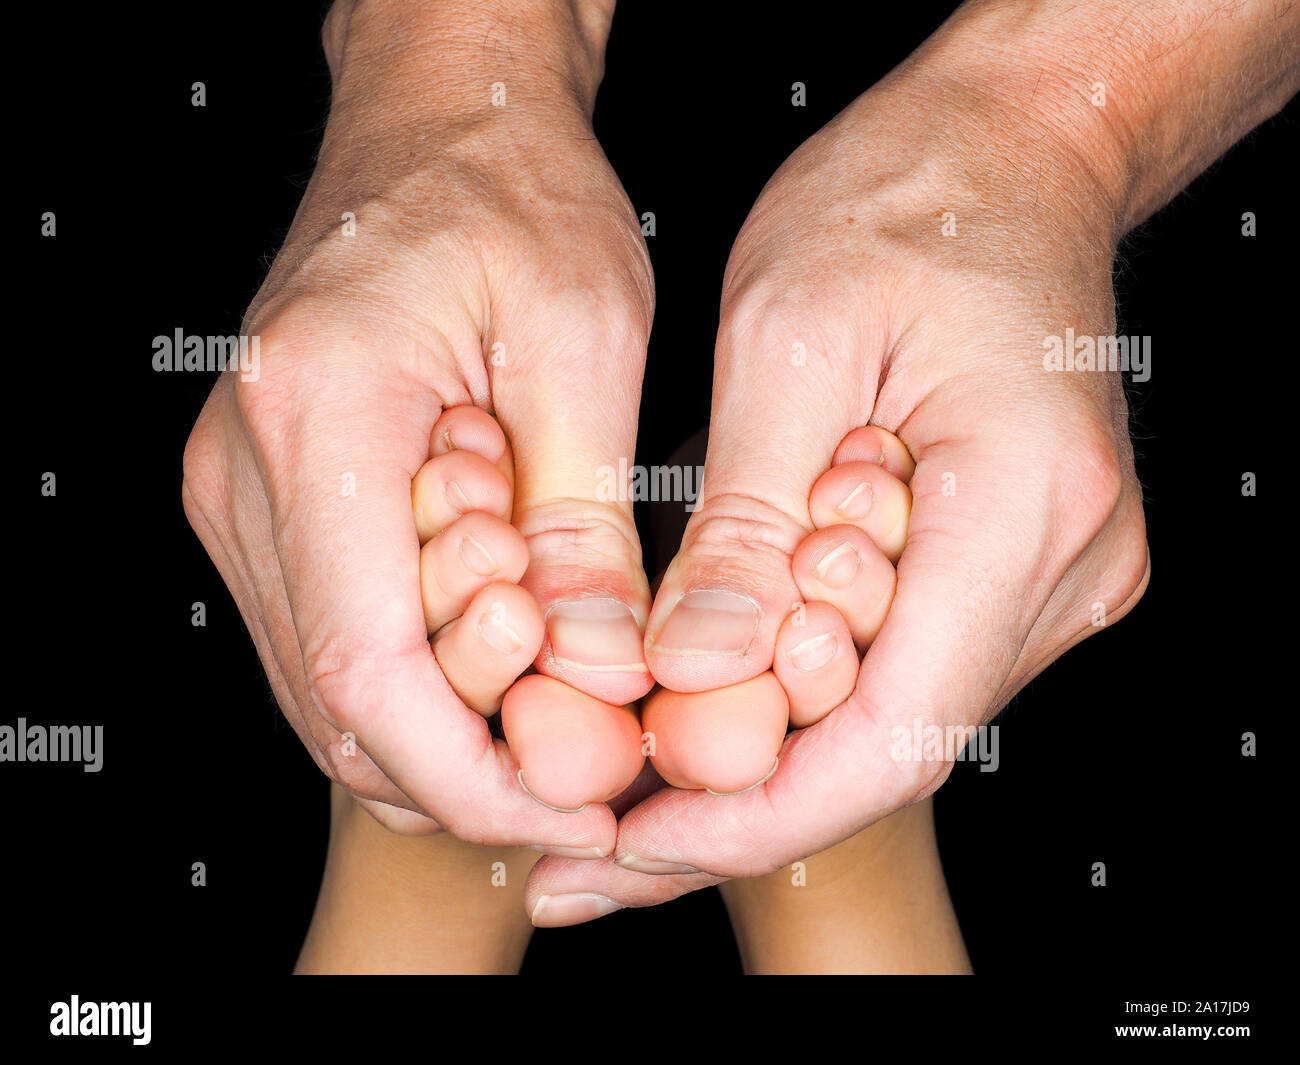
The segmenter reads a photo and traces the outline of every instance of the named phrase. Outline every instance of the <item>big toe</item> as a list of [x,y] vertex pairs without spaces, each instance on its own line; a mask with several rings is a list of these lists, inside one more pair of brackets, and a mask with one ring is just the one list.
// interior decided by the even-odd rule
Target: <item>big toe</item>
[[502,708],[502,726],[510,748],[520,765],[520,784],[538,801],[559,810],[576,810],[591,802],[606,802],[625,790],[637,777],[645,760],[641,752],[641,729],[633,708],[605,703],[552,678],[536,674],[522,678],[507,691]]

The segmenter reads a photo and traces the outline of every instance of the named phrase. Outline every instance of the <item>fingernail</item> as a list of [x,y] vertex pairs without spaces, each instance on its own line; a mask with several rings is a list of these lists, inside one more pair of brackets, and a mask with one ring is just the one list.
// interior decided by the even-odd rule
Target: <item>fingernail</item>
[[861,560],[854,547],[848,543],[843,543],[825,556],[813,570],[814,576],[826,586],[835,589],[845,588],[857,574],[861,564]]
[[467,513],[472,509],[472,505],[456,481],[448,481],[444,488],[444,499],[453,509],[460,513]]
[[490,576],[496,573],[498,567],[490,554],[482,544],[470,535],[465,535],[460,546],[460,554],[466,566],[473,572],[481,576]]
[[522,639],[509,625],[505,613],[504,604],[495,603],[481,615],[478,625],[479,632],[486,643],[495,650],[507,655],[515,653],[524,645]]
[[851,520],[859,520],[867,515],[873,502],[873,493],[869,484],[863,480],[854,488],[835,509],[839,514]]
[[449,430],[444,429],[442,436],[444,444],[449,452],[458,449],[452,438]]
[[730,591],[706,589],[688,591],[678,602],[656,638],[654,649],[662,653],[685,655],[744,655],[752,642],[759,626],[759,612],[757,604],[749,598]]
[[807,639],[787,651],[786,656],[789,662],[801,672],[812,672],[825,666],[832,658],[839,644],[834,633],[824,633],[824,634]]
[[547,629],[556,663],[602,672],[645,672],[643,636],[629,606],[613,598],[592,597],[558,602],[547,612]]
[[538,899],[530,918],[534,927],[557,927],[589,921],[623,908],[621,904],[603,895],[592,893],[572,893],[557,895],[543,895]]
[[653,861],[641,859],[634,855],[627,855],[614,862],[620,867],[652,875],[674,875],[698,873],[698,869],[686,865],[660,861]]
[[584,860],[596,860],[605,858],[609,852],[603,848],[597,847],[579,848],[573,847],[542,845],[529,845],[527,849],[538,851],[550,856]]

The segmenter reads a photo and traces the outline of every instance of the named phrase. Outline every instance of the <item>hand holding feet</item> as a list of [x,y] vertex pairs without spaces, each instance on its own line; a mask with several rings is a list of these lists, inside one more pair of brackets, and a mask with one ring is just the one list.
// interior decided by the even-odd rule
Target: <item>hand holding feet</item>
[[[646,703],[643,720],[656,770],[672,786],[724,794],[744,792],[770,778],[789,725],[797,729],[817,723],[852,694],[859,673],[860,659],[882,625],[895,591],[894,566],[906,537],[911,499],[907,485],[915,466],[900,439],[876,426],[851,431],[836,450],[831,467],[813,486],[807,504],[815,530],[795,550],[790,571],[800,596],[777,630],[768,670],[738,683],[706,691],[657,690]],[[746,656],[759,626],[759,606],[745,596],[721,589],[686,592],[650,646],[652,662],[662,661],[659,655],[702,655],[726,645],[732,655]]]
[[[519,782],[534,798],[553,809],[570,810],[611,799],[630,785],[642,768],[641,731],[634,709],[610,704],[547,675],[519,676],[540,656],[547,626],[534,596],[518,584],[529,565],[529,545],[511,522],[514,494],[514,462],[504,433],[492,416],[470,405],[444,411],[431,433],[430,458],[412,481],[412,506],[421,542],[420,581],[426,621],[436,659],[450,685],[468,706],[488,718],[500,710],[507,743],[520,765]],[[620,627],[605,623],[611,638],[601,641],[599,632],[579,631],[588,621],[571,609],[559,626],[551,625],[551,645],[563,642],[607,659],[627,652]],[[624,672],[644,676],[638,629],[633,661],[621,665]],[[596,604],[613,603],[630,620],[630,612],[612,600],[587,600]],[[567,661],[567,677],[583,674]],[[545,669],[553,659],[541,659],[538,666]],[[609,668],[596,670],[608,678]]]

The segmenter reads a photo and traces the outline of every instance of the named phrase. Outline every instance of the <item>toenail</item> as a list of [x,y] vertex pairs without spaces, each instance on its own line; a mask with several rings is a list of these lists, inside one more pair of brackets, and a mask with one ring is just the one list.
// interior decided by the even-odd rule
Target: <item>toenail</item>
[[600,847],[577,847],[542,845],[529,845],[526,849],[537,851],[550,856],[582,860],[596,860],[606,858],[609,852],[605,849]]
[[521,787],[533,800],[550,809],[557,812],[572,813],[576,813],[586,809],[588,804],[584,803],[580,806],[576,808],[563,808],[551,804],[542,799],[529,789],[524,781],[522,769],[518,771],[517,778]]
[[622,909],[622,905],[607,897],[596,893],[573,893],[540,896],[529,918],[535,927],[555,927],[585,922]]
[[661,653],[684,655],[744,655],[755,637],[759,624],[759,607],[751,598],[729,591],[710,589],[697,589],[688,592],[678,601],[658,634],[652,649]]
[[866,516],[870,509],[873,501],[873,493],[869,484],[863,480],[854,488],[835,509],[837,513],[851,520],[859,520]]
[[443,441],[448,451],[453,451],[458,449],[452,438],[449,430],[444,429],[442,436],[443,437]]
[[779,756],[778,756],[769,772],[759,780],[744,788],[731,792],[719,792],[708,788],[704,789],[711,795],[718,797],[728,797],[741,795],[751,791],[765,783],[775,774],[779,766]]
[[556,602],[547,612],[547,629],[556,663],[602,672],[646,672],[643,649],[643,636],[631,608],[618,600],[604,596]]
[[798,670],[805,673],[815,671],[826,665],[833,657],[838,645],[837,636],[833,633],[825,633],[805,640],[786,652],[787,659]]
[[510,627],[503,603],[495,603],[479,618],[478,629],[485,642],[495,650],[508,655],[517,652],[523,645],[522,638]]
[[682,864],[660,861],[645,860],[633,855],[626,855],[615,862],[617,866],[634,871],[654,875],[685,875],[701,872],[697,868]]
[[497,572],[497,565],[485,547],[471,535],[465,535],[461,542],[460,553],[465,565],[474,573],[481,576],[490,576]]
[[472,510],[472,505],[456,481],[447,481],[444,490],[444,497],[446,501],[453,509],[462,514]]
[[856,550],[850,543],[845,542],[826,555],[814,568],[813,575],[822,583],[830,588],[841,589],[847,586],[857,574],[861,565],[861,559]]

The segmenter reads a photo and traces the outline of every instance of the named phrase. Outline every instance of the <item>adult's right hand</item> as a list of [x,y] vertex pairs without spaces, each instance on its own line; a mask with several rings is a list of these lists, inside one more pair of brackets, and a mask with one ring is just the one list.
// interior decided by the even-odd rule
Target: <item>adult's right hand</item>
[[516,760],[452,691],[430,650],[420,598],[418,544],[411,508],[411,479],[428,457],[430,431],[444,408],[471,403],[495,413],[513,443],[516,475],[514,521],[531,549],[527,585],[544,612],[558,600],[591,597],[628,606],[626,620],[568,627],[563,657],[545,642],[538,668],[623,703],[644,694],[649,675],[610,678],[607,663],[629,644],[638,651],[650,602],[629,502],[598,499],[598,469],[633,454],[640,382],[653,301],[652,279],[637,219],[591,132],[590,120],[610,11],[541,0],[521,4],[429,3],[337,3],[323,34],[335,90],[319,161],[287,240],[245,318],[244,333],[261,339],[257,374],[221,376],[185,449],[183,498],[187,515],[239,604],[281,708],[321,768],[395,830],[436,831],[439,824],[467,842],[533,846],[575,858],[612,852],[616,822],[606,805],[560,814],[532,800],[518,785]]

